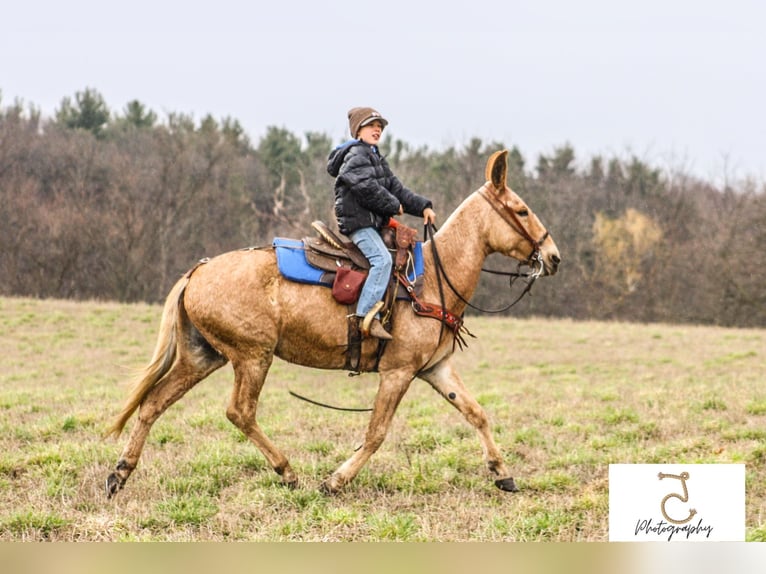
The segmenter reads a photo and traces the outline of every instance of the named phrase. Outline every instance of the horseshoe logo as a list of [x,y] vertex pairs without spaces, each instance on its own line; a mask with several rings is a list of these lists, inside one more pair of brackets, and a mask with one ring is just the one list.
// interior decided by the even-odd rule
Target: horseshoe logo
[[690,509],[689,514],[685,519],[679,520],[670,517],[667,513],[665,507],[666,502],[671,498],[676,498],[685,503],[689,500],[686,482],[690,477],[689,473],[684,471],[680,475],[668,474],[660,472],[658,476],[660,480],[667,478],[675,479],[680,481],[683,489],[683,495],[676,493],[667,494],[662,500],[661,507],[662,514],[668,522],[679,525],[690,521],[697,512],[695,509]]

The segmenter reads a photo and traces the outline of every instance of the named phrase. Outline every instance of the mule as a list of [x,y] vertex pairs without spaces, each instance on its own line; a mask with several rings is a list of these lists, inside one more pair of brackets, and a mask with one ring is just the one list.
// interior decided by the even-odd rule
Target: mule
[[[177,282],[166,299],[153,358],[136,380],[122,410],[106,432],[117,437],[137,409],[137,418],[113,472],[105,480],[108,498],[122,489],[138,462],[150,429],[161,414],[200,381],[230,361],[233,367],[234,385],[225,415],[260,450],[286,486],[295,487],[299,481],[287,458],[262,430],[257,421],[258,401],[274,356],[298,365],[326,369],[343,369],[348,338],[347,321],[348,308],[333,301],[330,289],[288,281],[280,274],[273,248],[227,252],[195,267]],[[441,301],[453,317],[460,317],[478,284],[482,263],[489,254],[497,252],[523,262],[538,261],[540,275],[555,275],[561,257],[554,240],[525,202],[507,186],[507,149],[493,154],[486,163],[486,184],[467,197],[423,247],[425,272],[420,300],[436,304]],[[349,483],[382,444],[399,403],[415,377],[425,381],[461,413],[478,434],[485,461],[498,489],[514,492],[518,489],[491,433],[487,415],[466,388],[452,362],[457,332],[445,329],[442,321],[416,316],[409,301],[395,301],[391,341],[377,362],[378,339],[365,339],[361,346],[361,370],[379,370],[379,383],[363,444],[320,485],[324,493],[336,493]],[[430,243],[436,242],[436,254],[451,288],[440,284]]]

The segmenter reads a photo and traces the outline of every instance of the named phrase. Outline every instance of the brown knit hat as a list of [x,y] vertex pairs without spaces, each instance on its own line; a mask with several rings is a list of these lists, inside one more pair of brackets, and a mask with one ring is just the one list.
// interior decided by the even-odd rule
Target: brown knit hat
[[355,107],[348,111],[348,115],[351,137],[356,138],[360,128],[376,120],[381,122],[384,128],[388,125],[388,121],[382,117],[380,113],[374,109],[369,107]]

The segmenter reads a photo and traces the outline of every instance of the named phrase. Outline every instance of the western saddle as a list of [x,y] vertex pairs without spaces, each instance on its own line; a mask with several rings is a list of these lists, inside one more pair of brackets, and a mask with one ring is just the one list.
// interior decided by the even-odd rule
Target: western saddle
[[[316,268],[332,273],[336,271],[338,267],[345,266],[365,272],[369,269],[370,265],[365,256],[353,242],[343,235],[334,232],[323,221],[315,221],[311,224],[313,229],[317,232],[317,236],[303,238],[307,261]],[[381,231],[381,236],[389,249],[394,255],[394,271],[404,271],[411,254],[411,249],[415,243],[416,230],[398,222],[391,226],[386,226]]]
[[[349,348],[346,357],[346,369],[355,372],[360,372],[361,349],[362,333],[368,331],[373,315],[380,313],[382,325],[389,331],[392,319],[393,303],[399,292],[399,288],[405,289],[403,282],[410,283],[405,292],[408,296],[421,288],[420,281],[411,282],[407,279],[408,269],[412,262],[413,249],[417,231],[392,219],[390,224],[381,230],[381,236],[392,254],[393,262],[392,276],[382,302],[378,303],[360,325],[353,311],[349,310],[348,333]],[[332,283],[333,275],[342,267],[368,274],[370,264],[359,248],[347,237],[332,230],[323,221],[315,221],[311,224],[317,235],[313,237],[306,237],[302,239],[308,263],[325,272],[321,280],[326,283]],[[377,369],[377,364],[385,349],[386,341],[379,341],[377,357],[372,371]]]

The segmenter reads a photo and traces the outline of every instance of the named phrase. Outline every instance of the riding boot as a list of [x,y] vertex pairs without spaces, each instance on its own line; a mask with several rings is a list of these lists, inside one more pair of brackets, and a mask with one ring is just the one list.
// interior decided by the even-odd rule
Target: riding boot
[[362,320],[360,327],[364,337],[374,337],[385,340],[392,340],[393,338],[384,328],[380,320],[375,315],[381,310],[384,305],[383,301],[378,301]]
[[385,340],[392,340],[393,338],[391,334],[387,331],[385,329],[379,319],[373,319],[368,334],[370,336]]

